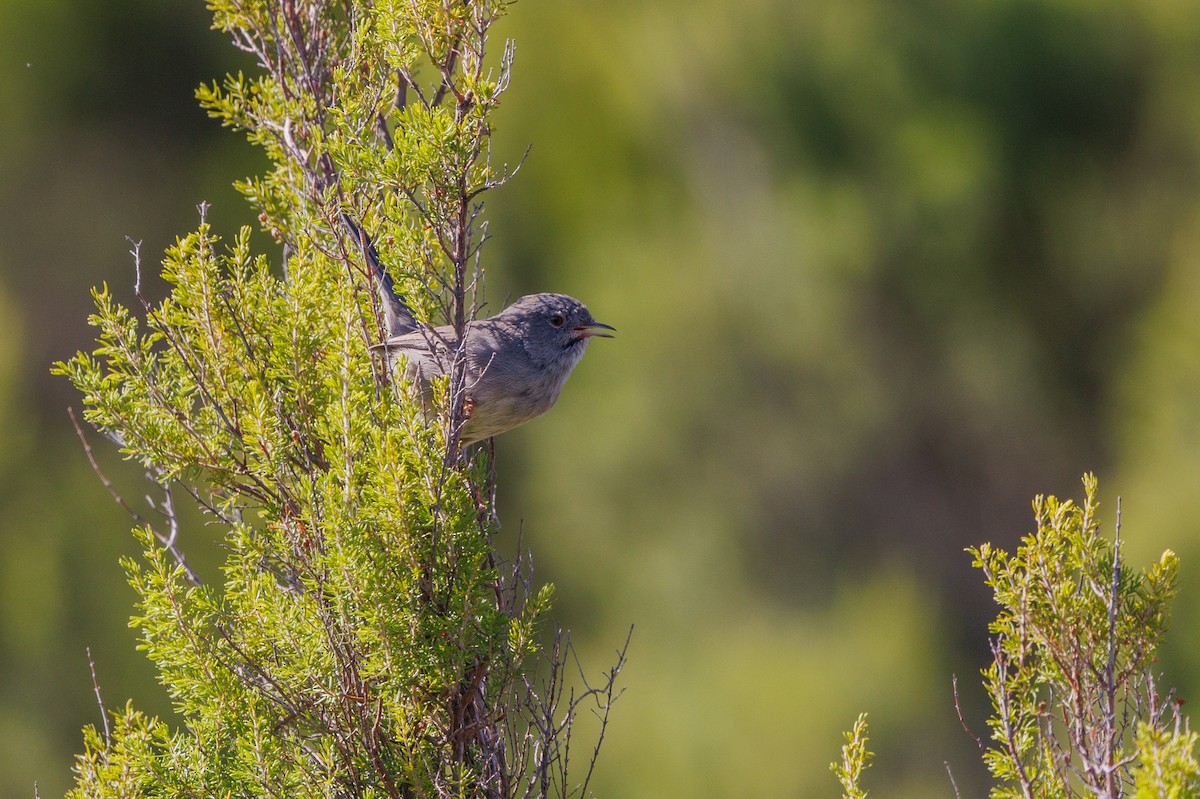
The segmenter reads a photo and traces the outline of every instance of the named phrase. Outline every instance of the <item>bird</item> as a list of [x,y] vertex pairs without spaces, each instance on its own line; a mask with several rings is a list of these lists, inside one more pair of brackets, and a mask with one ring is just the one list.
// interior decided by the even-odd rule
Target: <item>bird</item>
[[[591,337],[612,338],[613,327],[595,320],[582,302],[565,294],[542,293],[523,296],[493,317],[468,322],[464,330],[465,345],[462,349],[464,423],[459,432],[459,442],[464,445],[490,438],[523,424],[551,409],[568,377],[581,360]],[[428,329],[416,329],[391,336],[373,348],[385,352],[396,371],[403,362],[404,374],[418,385],[427,404],[432,400],[431,379],[448,373],[462,343],[451,325]]]
[[496,436],[525,423],[549,410],[555,403],[568,377],[579,363],[592,337],[612,338],[613,327],[595,320],[585,305],[573,297],[555,292],[524,295],[493,317],[467,322],[463,331],[464,345],[451,324],[432,328],[418,323],[384,268],[367,234],[347,215],[342,221],[361,250],[370,270],[380,302],[388,337],[370,349],[385,354],[391,370],[402,373],[419,387],[426,408],[432,407],[432,379],[448,374],[461,350],[462,357],[463,423],[458,432],[458,442],[464,446]]

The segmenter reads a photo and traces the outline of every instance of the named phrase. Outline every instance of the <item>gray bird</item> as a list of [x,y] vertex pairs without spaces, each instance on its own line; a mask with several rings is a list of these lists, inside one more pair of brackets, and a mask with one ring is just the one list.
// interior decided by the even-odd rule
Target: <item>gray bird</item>
[[[611,338],[611,326],[595,321],[586,307],[574,298],[563,294],[545,293],[523,296],[494,317],[468,322],[465,330],[464,367],[464,421],[459,440],[464,445],[491,437],[520,425],[549,410],[593,337]],[[372,349],[385,351],[394,369],[402,356],[407,376],[419,385],[427,403],[431,400],[430,379],[448,373],[460,344],[452,325],[430,329],[416,329],[394,335]]]
[[[590,337],[613,337],[602,330],[616,331],[612,326],[595,321],[586,307],[574,298],[563,294],[545,293],[524,296],[491,318],[468,322],[465,329],[463,404],[465,420],[458,439],[464,445],[492,437],[531,420],[552,407],[569,375],[582,358]],[[432,400],[431,379],[449,373],[461,343],[451,325],[428,329],[418,323],[383,266],[368,234],[348,215],[341,216],[349,238],[358,246],[369,268],[383,314],[388,338],[371,349],[385,352],[393,369],[403,365],[407,377],[419,385],[427,408]]]

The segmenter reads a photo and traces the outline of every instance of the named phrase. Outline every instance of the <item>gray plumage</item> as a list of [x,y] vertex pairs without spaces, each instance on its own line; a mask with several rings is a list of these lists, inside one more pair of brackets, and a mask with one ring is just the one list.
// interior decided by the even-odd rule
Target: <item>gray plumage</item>
[[[547,293],[524,296],[492,318],[468,322],[465,329],[463,401],[464,423],[459,432],[459,442],[466,445],[505,432],[547,411],[555,402],[567,378],[582,357],[590,337],[610,337],[611,326],[596,322],[583,304],[568,295]],[[432,403],[431,379],[449,373],[460,346],[453,327],[424,328],[419,324],[382,263],[369,235],[346,213],[341,217],[349,239],[359,247],[373,280],[388,338],[372,349],[385,352],[391,369],[402,369],[420,388],[427,407]]]
[[[581,359],[591,337],[610,337],[611,326],[596,322],[583,304],[568,295],[545,293],[524,296],[491,318],[469,322],[465,330],[463,402],[465,421],[458,438],[463,445],[482,440],[516,427],[547,411],[554,404],[567,378]],[[420,386],[427,403],[432,400],[429,379],[449,372],[460,344],[452,326],[410,329],[402,323],[393,327],[393,335],[373,349],[385,351],[394,370],[403,367],[407,376]],[[397,313],[388,320],[403,321],[404,313]]]

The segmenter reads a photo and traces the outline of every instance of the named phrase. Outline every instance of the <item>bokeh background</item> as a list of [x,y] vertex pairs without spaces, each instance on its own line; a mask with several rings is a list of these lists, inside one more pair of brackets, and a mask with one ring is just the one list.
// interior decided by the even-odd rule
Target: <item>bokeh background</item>
[[[607,666],[633,624],[631,657],[594,786],[605,797],[838,796],[828,765],[858,712],[869,711],[877,763],[867,785],[889,797],[953,796],[947,763],[964,797],[985,792],[985,773],[954,712],[953,674],[968,722],[982,735],[986,710],[977,674],[985,662],[990,599],[963,548],[987,540],[1010,546],[1030,528],[1029,500],[1039,492],[1078,496],[1081,472],[1097,471],[1110,523],[1120,494],[1128,556],[1141,564],[1169,545],[1182,555],[1184,584],[1161,669],[1186,699],[1200,691],[1200,9],[1187,0],[606,0],[522,0],[495,33],[517,41],[516,72],[495,126],[499,160],[529,158],[513,183],[490,196],[489,295],[497,302],[536,290],[579,295],[620,337],[595,343],[553,413],[499,441],[504,535],[532,549],[540,578],[559,584],[558,612],[595,674]],[[67,788],[81,725],[99,721],[85,649],[90,646],[107,705],[171,712],[126,623],[133,599],[116,559],[133,551],[126,519],[91,472],[65,413],[79,401],[48,365],[90,344],[88,287],[106,281],[128,301],[134,276],[125,236],[142,241],[147,264],[195,224],[200,200],[226,234],[255,216],[228,184],[262,167],[249,145],[204,117],[191,96],[196,85],[248,65],[209,25],[201,0],[5,0],[0,3],[0,708],[0,796],[57,796]],[[103,467],[131,500],[146,491],[137,473],[100,445]],[[213,561],[215,532],[197,520],[185,534],[202,568]]]

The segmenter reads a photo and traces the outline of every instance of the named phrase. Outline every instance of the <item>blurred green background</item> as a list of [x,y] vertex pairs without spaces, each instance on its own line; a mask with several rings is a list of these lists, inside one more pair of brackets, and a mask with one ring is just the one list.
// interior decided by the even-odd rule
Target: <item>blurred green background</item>
[[[987,540],[1010,546],[1030,528],[1029,500],[1039,491],[1077,497],[1081,472],[1098,471],[1110,522],[1120,494],[1129,558],[1140,565],[1169,545],[1183,555],[1184,585],[1161,668],[1186,699],[1200,687],[1200,5],[1178,0],[840,0],[555,0],[522,0],[494,33],[517,40],[514,82],[496,121],[498,161],[530,156],[514,183],[488,197],[494,239],[484,253],[494,305],[534,290],[578,295],[620,338],[595,344],[552,414],[499,440],[504,535],[533,549],[539,577],[559,584],[558,615],[598,673],[635,624],[630,662],[594,786],[605,797],[838,796],[828,765],[858,712],[869,710],[877,762],[867,786],[888,797],[953,796],[947,762],[964,797],[983,793],[985,773],[953,710],[954,673],[968,722],[982,735],[986,709],[976,674],[985,662],[990,599],[962,548]],[[88,287],[106,281],[128,302],[134,276],[125,235],[142,241],[147,264],[196,223],[196,203],[213,202],[210,218],[226,234],[255,216],[228,184],[261,168],[256,152],[198,111],[192,89],[246,63],[209,25],[201,0],[5,0],[0,3],[0,580],[0,796],[61,795],[83,724],[99,721],[84,647],[91,647],[107,705],[171,712],[126,623],[133,598],[116,560],[132,549],[128,521],[90,471],[65,412],[78,398],[47,366],[90,344]],[[121,491],[135,500],[146,490],[138,475],[101,444],[97,453]],[[204,569],[217,533],[197,518],[185,534]]]

